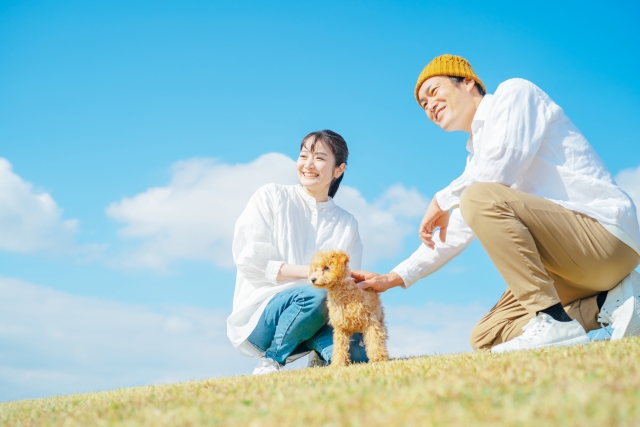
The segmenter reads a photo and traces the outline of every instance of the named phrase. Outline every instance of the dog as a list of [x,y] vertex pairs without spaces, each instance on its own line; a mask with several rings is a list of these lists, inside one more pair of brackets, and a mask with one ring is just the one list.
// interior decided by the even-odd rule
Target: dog
[[349,365],[349,341],[352,334],[359,331],[363,334],[366,353],[371,363],[389,360],[386,343],[387,331],[384,322],[384,313],[378,293],[371,289],[361,290],[350,276],[350,271],[348,267],[349,257],[346,253],[339,251],[323,251],[315,254],[310,265],[309,280],[311,285],[317,288],[327,289],[328,296],[327,301],[329,313],[329,322],[334,328],[331,365],[344,366]]

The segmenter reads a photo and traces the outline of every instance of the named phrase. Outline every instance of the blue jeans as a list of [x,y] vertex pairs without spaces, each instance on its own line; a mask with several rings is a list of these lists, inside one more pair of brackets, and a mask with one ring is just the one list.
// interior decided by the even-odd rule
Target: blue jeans
[[[333,328],[327,324],[328,316],[328,310],[326,304],[326,290],[315,288],[309,285],[303,285],[277,293],[267,305],[256,327],[248,338],[249,342],[264,353],[264,357],[272,359],[283,365],[290,356],[314,350],[326,361],[330,361],[333,347]],[[368,362],[361,334],[357,333],[350,338],[350,357],[352,362]]]

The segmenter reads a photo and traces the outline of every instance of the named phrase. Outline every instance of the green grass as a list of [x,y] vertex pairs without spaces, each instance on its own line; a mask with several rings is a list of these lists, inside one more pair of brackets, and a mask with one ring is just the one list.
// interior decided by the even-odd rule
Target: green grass
[[243,376],[167,385],[151,386],[5,403],[0,405],[0,426],[244,426],[494,426],[640,426],[640,338],[612,342],[598,342],[579,347],[498,355],[475,353],[415,358],[368,365],[358,365],[345,368],[316,368],[285,372],[261,377]]

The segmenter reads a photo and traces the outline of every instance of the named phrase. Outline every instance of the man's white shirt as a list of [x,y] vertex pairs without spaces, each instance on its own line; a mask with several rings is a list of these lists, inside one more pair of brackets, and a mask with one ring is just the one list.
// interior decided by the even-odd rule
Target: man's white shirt
[[435,249],[430,249],[423,244],[406,260],[393,269],[403,280],[405,288],[436,271],[463,251],[475,237],[457,209],[462,191],[475,182],[493,182],[502,184],[551,201],[566,208],[592,217],[611,233],[640,254],[640,230],[636,209],[630,197],[618,187],[602,161],[586,139],[558,106],[539,88],[532,83],[522,79],[510,79],[499,85],[494,95],[485,95],[473,117],[472,132],[466,145],[469,153],[463,174],[435,196],[441,209],[446,210],[453,209],[445,243],[434,235]]

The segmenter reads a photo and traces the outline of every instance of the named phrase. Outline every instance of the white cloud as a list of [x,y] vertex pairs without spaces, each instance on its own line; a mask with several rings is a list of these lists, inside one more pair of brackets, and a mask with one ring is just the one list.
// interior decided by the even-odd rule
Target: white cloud
[[[293,184],[297,182],[294,161],[282,154],[272,153],[261,156],[251,163],[232,165],[223,164],[211,159],[194,159],[175,163],[172,167],[172,178],[167,186],[151,188],[144,192],[110,205],[106,211],[108,216],[125,224],[118,232],[122,238],[133,242],[135,248],[122,256],[121,264],[128,266],[146,267],[161,270],[166,269],[171,262],[182,259],[209,261],[221,267],[233,267],[230,249],[235,221],[242,211],[251,195],[261,186],[267,183]],[[427,200],[415,190],[408,190],[400,185],[391,186],[378,200],[371,203],[364,199],[359,191],[344,184],[338,192],[336,203],[353,213],[359,221],[361,235],[365,249],[365,262],[370,266],[378,259],[392,257],[401,251],[404,239],[416,226],[412,220],[421,217],[428,204]]]
[[637,208],[640,209],[640,165],[636,169],[627,169],[620,172],[615,178],[617,184],[626,192],[630,195],[634,202]]
[[35,191],[32,185],[13,172],[11,164],[5,158],[0,158],[0,222],[0,250],[11,252],[27,253],[45,250],[46,251],[65,249],[71,248],[74,243],[74,237],[78,227],[77,220],[62,220],[62,211],[49,193]]
[[113,204],[107,208],[107,215],[126,224],[119,232],[122,237],[141,240],[142,244],[127,256],[126,265],[164,269],[171,261],[179,259],[208,260],[223,268],[233,266],[230,250],[235,222],[253,193],[261,186],[270,182],[288,184],[296,182],[295,164],[291,159],[281,154],[273,153],[264,155],[249,164],[228,165],[219,163],[212,159],[194,159],[175,163],[172,167],[172,178],[168,186],[152,188],[142,193]]
[[2,347],[0,362],[0,401],[65,393],[82,392],[145,384],[195,379],[251,372],[255,361],[239,356],[226,337],[226,322],[227,310],[209,310],[192,307],[171,307],[161,311],[142,306],[76,296],[13,279],[0,278],[0,340]]
[[[0,338],[2,345],[0,363],[0,401],[47,396],[66,393],[85,392],[146,384],[181,381],[250,373],[257,360],[240,356],[226,338],[226,318],[229,310],[221,309],[213,310],[184,306],[155,310],[145,306],[77,296],[14,279],[0,278]],[[470,349],[467,338],[473,326],[487,310],[477,305],[459,306],[429,303],[422,307],[386,307],[389,330],[389,348],[393,357],[465,351]],[[295,363],[294,368],[306,366],[306,357]]]
[[353,214],[358,221],[360,234],[364,249],[363,265],[372,267],[378,259],[387,259],[397,255],[402,251],[405,238],[412,233],[417,233],[417,225],[413,219],[422,217],[428,206],[429,201],[422,195],[414,189],[408,190],[404,186],[396,184],[385,191],[382,196],[372,203],[367,202],[359,191],[352,187],[341,185],[335,199],[337,204]]

